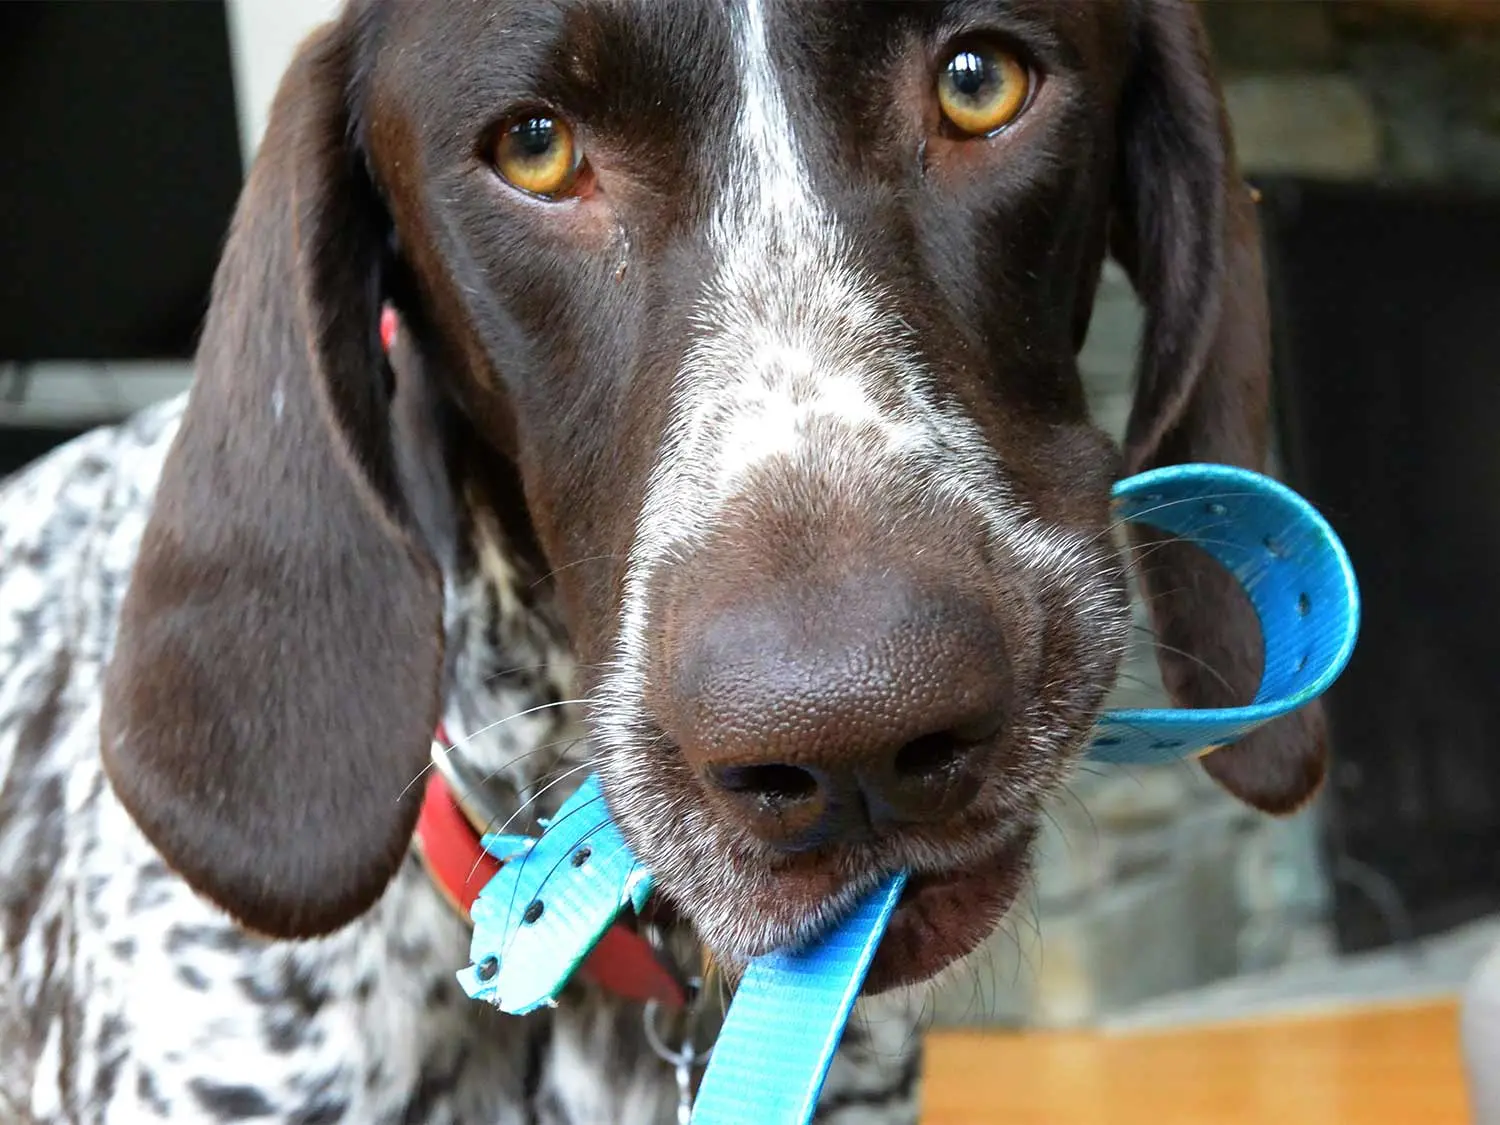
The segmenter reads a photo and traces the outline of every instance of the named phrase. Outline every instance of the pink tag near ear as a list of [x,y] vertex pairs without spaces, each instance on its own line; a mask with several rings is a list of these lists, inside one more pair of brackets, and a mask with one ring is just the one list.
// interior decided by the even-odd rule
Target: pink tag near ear
[[387,305],[382,307],[379,323],[380,338],[383,349],[388,355],[394,345],[398,326],[397,314],[391,306]]

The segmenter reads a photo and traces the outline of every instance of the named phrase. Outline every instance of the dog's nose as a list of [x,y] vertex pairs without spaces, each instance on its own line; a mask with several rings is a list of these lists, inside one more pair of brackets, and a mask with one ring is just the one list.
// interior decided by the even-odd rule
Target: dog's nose
[[861,839],[901,825],[928,823],[952,816],[972,801],[1007,717],[1010,680],[999,625],[973,600],[866,576],[835,589],[739,602],[706,618],[686,636],[679,634],[670,701],[658,717],[719,807],[765,842],[790,852]]

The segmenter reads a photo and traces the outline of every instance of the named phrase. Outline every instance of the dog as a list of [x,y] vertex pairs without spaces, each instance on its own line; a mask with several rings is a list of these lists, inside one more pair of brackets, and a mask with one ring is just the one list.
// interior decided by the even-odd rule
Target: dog
[[[516,1019],[467,1000],[456,983],[470,932],[411,844],[439,727],[452,744],[438,759],[492,821],[547,813],[585,770],[597,770],[620,830],[657,878],[661,930],[727,967],[804,937],[897,866],[913,871],[818,1109],[824,1121],[912,1121],[918,1100],[920,985],[957,965],[993,930],[1023,883],[1035,822],[1084,745],[1127,646],[1131,573],[1150,604],[1166,686],[1187,707],[1244,702],[1259,679],[1259,628],[1232,580],[1192,548],[1157,537],[1116,538],[1108,496],[1121,474],[1183,461],[1265,463],[1269,336],[1254,203],[1239,171],[1201,25],[1188,0],[995,0],[812,4],[779,0],[357,0],[304,43],[282,82],[217,271],[189,394],[57,450],[0,489],[0,1117],[9,1122],[621,1122],[672,1120],[674,1075],[647,1046],[640,1005],[582,982],[555,1009]],[[1075,361],[1108,255],[1124,266],[1146,309],[1136,401],[1120,446],[1090,423]],[[1314,794],[1326,769],[1322,719],[1314,706],[1204,758],[1203,769],[1252,807],[1284,814]],[[385,307],[400,315],[389,358],[379,330]]]

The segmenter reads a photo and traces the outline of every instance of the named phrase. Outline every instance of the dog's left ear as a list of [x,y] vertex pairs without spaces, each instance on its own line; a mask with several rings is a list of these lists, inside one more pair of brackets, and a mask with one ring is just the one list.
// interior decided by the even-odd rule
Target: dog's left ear
[[190,886],[252,930],[278,937],[319,936],[350,922],[377,900],[408,854],[439,709],[444,654],[441,569],[422,529],[377,332],[391,224],[357,140],[368,6],[353,5],[302,45],[282,81],[216,275],[185,416],[164,466],[127,593],[103,690],[101,758],[116,795],[161,856]]
[[[1207,38],[1193,4],[1185,0],[1134,0],[1134,57],[1121,104],[1112,251],[1131,276],[1146,311],[1134,404],[1123,449],[1127,472],[1192,461],[1220,462],[1261,471],[1266,460],[1270,370],[1269,323],[1255,203],[1239,172],[1221,95],[1211,68]],[[1260,680],[1262,647],[1257,616],[1231,576],[1195,547],[1133,535],[1139,570],[1158,640],[1158,658],[1167,688],[1180,707],[1213,707],[1248,703]],[[1256,808],[1275,813],[1291,812],[1315,794],[1326,771],[1326,740],[1321,709],[1314,704],[1204,758],[1204,767],[1226,789]]]

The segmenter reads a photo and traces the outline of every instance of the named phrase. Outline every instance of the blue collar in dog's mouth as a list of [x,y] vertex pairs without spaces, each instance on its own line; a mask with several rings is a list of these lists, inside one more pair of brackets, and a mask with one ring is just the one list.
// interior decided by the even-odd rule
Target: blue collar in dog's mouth
[[[1359,597],[1349,557],[1331,527],[1301,496],[1263,475],[1221,465],[1184,465],[1155,470],[1123,480],[1113,492],[1121,522],[1145,524],[1195,543],[1235,576],[1259,616],[1265,647],[1263,682],[1248,706],[1207,710],[1140,709],[1107,711],[1097,725],[1088,756],[1109,763],[1150,764],[1208,753],[1319,697],[1340,674],[1352,653],[1359,624]],[[500,869],[475,902],[471,963],[458,977],[467,994],[516,1015],[550,1004],[594,945],[628,904],[639,910],[651,893],[653,877],[631,852],[608,813],[597,779],[591,776],[561,808],[539,840],[486,836],[485,845],[497,858],[517,858]],[[694,1125],[801,1125],[809,1120],[845,1024],[906,881],[905,872],[892,874],[836,926],[802,949],[775,952],[751,963],[736,993],[690,1115]]]

